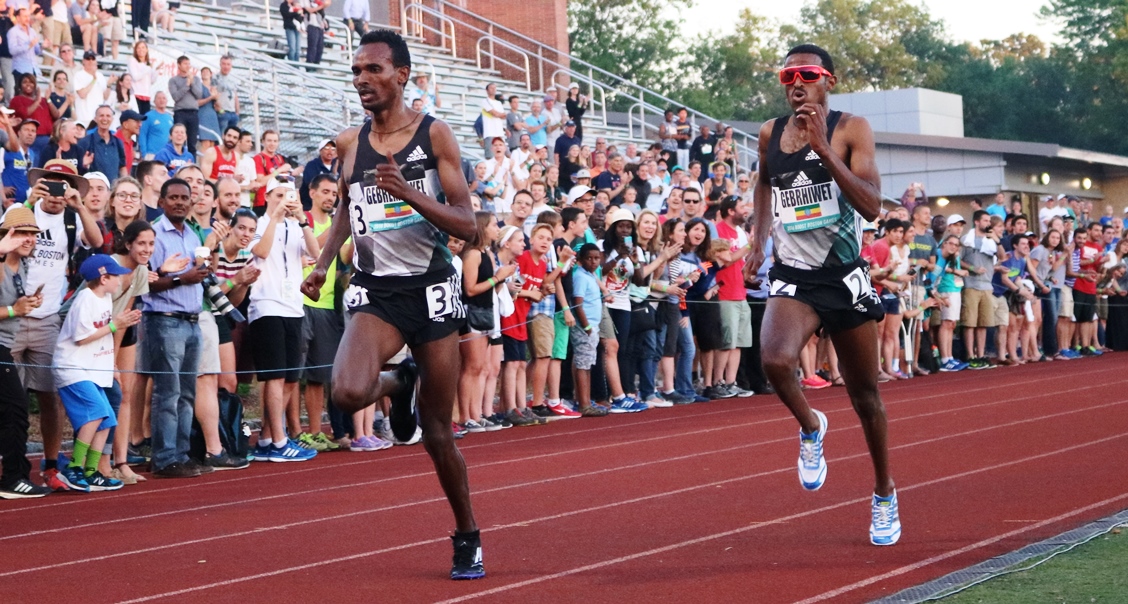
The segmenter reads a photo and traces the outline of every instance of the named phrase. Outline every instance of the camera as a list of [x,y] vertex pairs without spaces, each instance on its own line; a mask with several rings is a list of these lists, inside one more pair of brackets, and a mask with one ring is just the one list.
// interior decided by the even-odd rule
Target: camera
[[238,322],[245,322],[246,318],[230,301],[220,288],[218,281],[214,274],[210,274],[201,282],[204,287],[206,296],[216,310],[224,316],[228,316]]
[[68,189],[68,183],[64,181],[52,180],[43,180],[44,184],[48,192],[48,194],[54,197],[61,197],[65,195]]
[[504,101],[504,96],[500,93],[496,93],[495,96],[495,100],[500,101]]

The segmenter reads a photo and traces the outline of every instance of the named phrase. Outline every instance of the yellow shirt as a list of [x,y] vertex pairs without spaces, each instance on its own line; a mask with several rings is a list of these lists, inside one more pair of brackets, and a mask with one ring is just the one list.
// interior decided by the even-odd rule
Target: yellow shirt
[[[336,260],[330,263],[327,273],[325,282],[320,291],[320,298],[316,302],[303,295],[304,305],[314,308],[333,310],[334,305],[336,282]],[[312,223],[314,237],[318,237],[332,226],[332,219],[331,217],[323,223]],[[308,277],[314,266],[303,267],[303,278]]]

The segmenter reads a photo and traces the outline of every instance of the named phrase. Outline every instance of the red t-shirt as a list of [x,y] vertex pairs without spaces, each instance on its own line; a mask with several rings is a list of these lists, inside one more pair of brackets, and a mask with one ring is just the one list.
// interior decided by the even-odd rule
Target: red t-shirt
[[[125,153],[125,166],[127,170],[127,173],[132,173],[133,163],[134,165],[134,142],[119,128],[115,134],[118,139],[122,141]],[[112,178],[116,178],[118,175],[106,175]]]
[[39,106],[34,112],[29,114],[28,110],[34,101],[30,98],[21,94],[14,96],[9,104],[9,108],[13,110],[15,117],[22,119],[35,119],[39,124],[37,131],[37,136],[50,136],[52,133],[54,121],[48,107],[50,101],[46,98],[42,96]]
[[[1091,242],[1086,242],[1080,249],[1080,272],[1091,270],[1095,271],[1099,273],[1101,264],[1104,259],[1103,249],[1098,245]],[[1096,281],[1079,277],[1076,279],[1073,289],[1078,292],[1094,295],[1096,294]]]
[[[542,256],[540,263],[535,263],[530,251],[526,251],[517,259],[518,269],[516,275],[521,290],[541,290],[546,273],[547,263]],[[515,297],[514,302],[515,312],[508,317],[501,317],[502,334],[519,341],[524,341],[528,340],[527,327],[528,314],[532,304],[531,299],[526,297]]]
[[[744,286],[743,271],[746,260],[742,258],[718,271],[716,277],[719,288],[717,299],[723,301],[744,301],[746,297],[746,290]],[[732,242],[730,249],[734,254],[740,249],[746,245],[748,241],[747,234],[736,229],[723,221],[717,221],[716,226],[718,238],[726,239]]]
[[[276,154],[270,157],[263,153],[259,153],[253,157],[256,169],[256,173],[260,176],[269,174],[278,168],[282,166],[285,161],[281,154]],[[254,207],[266,206],[266,187],[265,185],[256,191],[254,203]]]
[[[884,268],[888,263],[890,255],[889,243],[883,238],[876,241],[870,246],[866,247],[861,250],[861,257],[870,263],[871,270]],[[874,283],[876,293],[880,296],[883,291],[883,287],[878,283]]]

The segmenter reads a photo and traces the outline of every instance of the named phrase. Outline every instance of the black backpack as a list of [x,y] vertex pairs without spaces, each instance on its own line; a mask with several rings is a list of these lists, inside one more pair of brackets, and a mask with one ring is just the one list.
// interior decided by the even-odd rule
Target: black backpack
[[[251,431],[243,416],[243,401],[237,394],[231,393],[221,387],[218,391],[219,429],[220,441],[224,449],[231,457],[245,459],[249,452],[249,439]],[[206,448],[201,428],[197,420],[193,419],[190,437],[189,457],[204,462],[206,455]]]

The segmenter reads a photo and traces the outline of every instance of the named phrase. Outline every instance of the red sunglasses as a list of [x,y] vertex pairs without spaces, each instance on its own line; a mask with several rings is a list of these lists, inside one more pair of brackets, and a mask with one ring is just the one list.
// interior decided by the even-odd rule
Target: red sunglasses
[[790,85],[794,83],[798,77],[804,83],[813,83],[818,82],[823,76],[832,76],[833,74],[821,66],[813,65],[804,65],[802,66],[787,67],[779,70],[779,76],[781,84],[786,85]]

